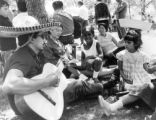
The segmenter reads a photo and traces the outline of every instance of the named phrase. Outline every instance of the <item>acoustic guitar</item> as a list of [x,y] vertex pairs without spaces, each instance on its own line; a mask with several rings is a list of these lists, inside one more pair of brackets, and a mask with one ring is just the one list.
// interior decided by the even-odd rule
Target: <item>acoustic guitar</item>
[[[38,115],[47,120],[59,120],[62,115],[64,107],[64,103],[63,92],[65,88],[66,88],[68,83],[65,76],[62,73],[63,67],[63,63],[61,62],[58,66],[58,67],[50,63],[47,63],[44,65],[42,74],[36,76],[31,79],[39,79],[43,78],[52,73],[56,73],[60,78],[60,82],[58,87],[51,87],[45,88],[36,92],[23,96],[23,99],[25,103],[26,103],[29,108],[30,109]],[[18,101],[15,101],[16,106],[20,107],[19,105],[22,104]],[[24,109],[23,107],[19,108],[23,110]]]

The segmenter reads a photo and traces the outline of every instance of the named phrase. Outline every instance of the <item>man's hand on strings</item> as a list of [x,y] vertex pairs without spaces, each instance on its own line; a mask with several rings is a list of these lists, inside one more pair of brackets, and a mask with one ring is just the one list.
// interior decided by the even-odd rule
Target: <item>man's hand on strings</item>
[[58,87],[60,82],[60,76],[58,74],[54,73],[47,75],[46,80],[47,78],[48,86],[51,87]]

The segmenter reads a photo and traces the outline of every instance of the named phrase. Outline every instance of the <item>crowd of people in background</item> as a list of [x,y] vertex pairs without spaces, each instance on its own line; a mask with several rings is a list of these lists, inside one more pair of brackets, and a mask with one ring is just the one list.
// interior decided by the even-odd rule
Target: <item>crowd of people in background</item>
[[[155,62],[151,62],[153,58],[151,58],[140,50],[142,44],[141,31],[140,29],[126,28],[120,26],[119,19],[123,19],[126,18],[128,6],[124,0],[116,0],[117,4],[117,7],[112,15],[111,15],[107,1],[101,0],[97,0],[94,6],[95,14],[92,16],[89,15],[89,10],[85,5],[82,0],[78,0],[77,5],[79,9],[78,16],[73,16],[64,10],[64,2],[55,0],[51,6],[54,10],[54,15],[49,17],[50,21],[54,22],[50,29],[40,31],[38,30],[20,35],[15,38],[0,35],[0,46],[1,54],[0,58],[4,71],[3,81],[4,81],[2,88],[7,95],[11,106],[15,113],[25,119],[35,119],[44,120],[39,116],[29,116],[29,114],[17,105],[20,100],[20,95],[30,94],[43,88],[51,86],[54,87],[58,87],[60,82],[60,77],[55,73],[50,74],[43,79],[38,79],[35,81],[31,78],[42,73],[42,71],[44,64],[49,63],[57,65],[60,59],[64,65],[62,72],[67,79],[63,94],[65,103],[68,104],[76,100],[89,98],[93,97],[98,99],[100,105],[106,115],[109,116],[125,106],[125,105],[133,103],[141,99],[151,110],[155,111],[156,104],[155,103],[156,98],[155,77],[153,74],[156,70]],[[41,26],[37,18],[30,16],[27,11],[28,7],[25,0],[17,0],[18,13],[13,18],[9,9],[9,4],[4,0],[0,0],[0,26],[15,27],[24,27]],[[108,91],[107,95],[116,95],[116,93],[126,91],[127,93],[114,103],[110,104],[103,98],[106,96],[105,91]],[[75,47],[74,41],[79,38],[81,42],[79,46],[81,49],[81,59],[77,62],[71,61],[76,59]],[[119,42],[112,34],[112,25],[120,38]],[[122,81],[122,90],[116,87]],[[151,120],[155,120],[155,112],[154,115],[149,117]],[[67,51],[70,45],[71,50]],[[3,74],[2,70],[1,74]]]

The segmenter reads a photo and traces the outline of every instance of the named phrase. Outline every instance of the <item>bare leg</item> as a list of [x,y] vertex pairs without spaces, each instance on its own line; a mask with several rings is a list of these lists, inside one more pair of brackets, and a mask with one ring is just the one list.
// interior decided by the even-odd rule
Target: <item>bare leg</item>
[[102,68],[100,72],[99,71],[99,76],[101,76],[108,75],[113,73],[115,68]]
[[104,99],[101,95],[100,97],[99,95],[98,100],[101,107],[104,111],[104,113],[108,116],[112,114],[113,113],[118,112],[116,111],[122,108],[123,108],[124,105],[135,102],[137,99],[138,101],[138,97],[136,97],[128,94],[122,97],[120,98],[122,99],[120,99],[114,103],[111,104],[109,103],[105,100]]
[[133,96],[128,94],[126,95],[125,95],[122,97],[121,98],[123,105],[128,105],[126,104],[132,103],[138,100],[139,98],[137,96]]

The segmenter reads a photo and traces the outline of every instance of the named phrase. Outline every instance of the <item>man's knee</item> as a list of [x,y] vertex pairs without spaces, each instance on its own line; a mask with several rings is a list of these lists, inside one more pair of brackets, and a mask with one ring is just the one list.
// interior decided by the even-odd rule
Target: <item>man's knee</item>
[[102,59],[100,58],[97,59],[96,58],[93,64],[93,68],[95,71],[99,71],[101,69],[102,65]]

